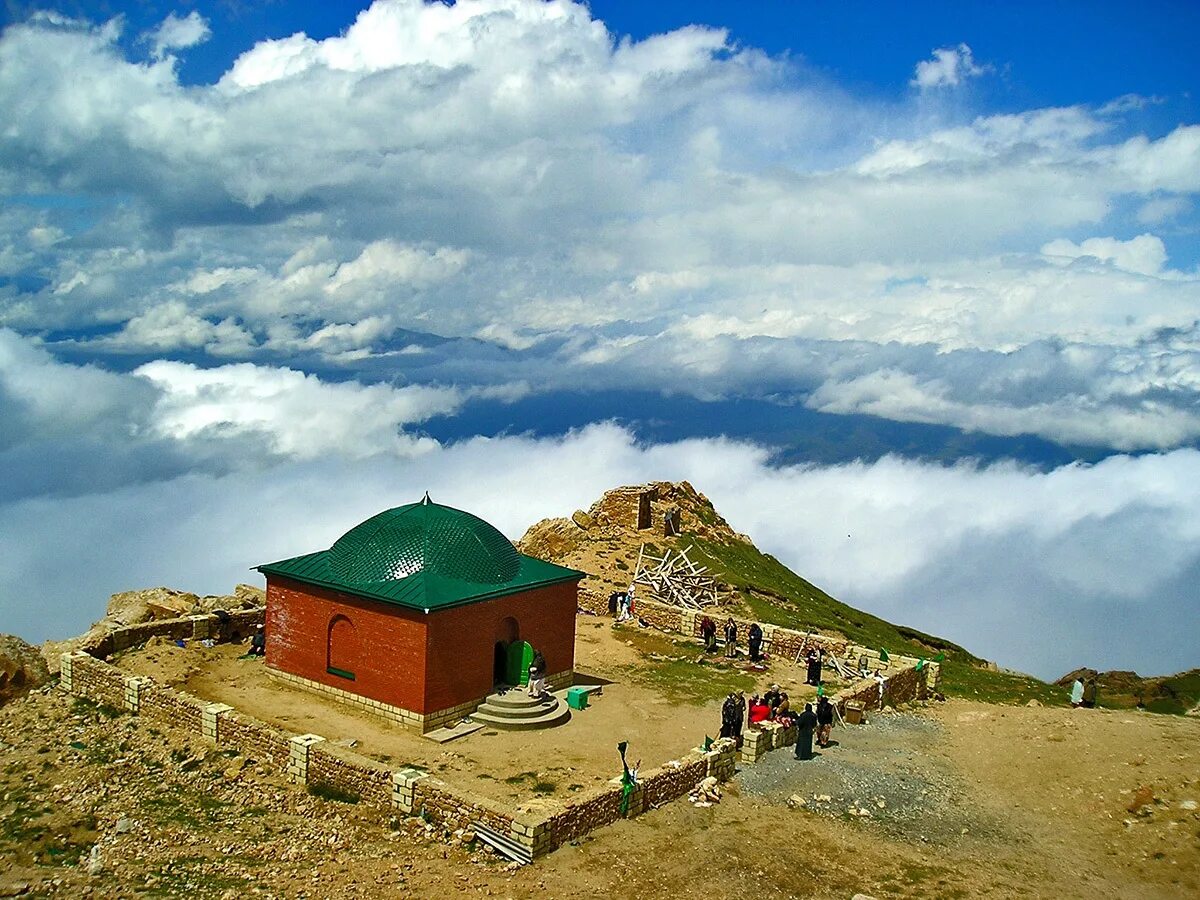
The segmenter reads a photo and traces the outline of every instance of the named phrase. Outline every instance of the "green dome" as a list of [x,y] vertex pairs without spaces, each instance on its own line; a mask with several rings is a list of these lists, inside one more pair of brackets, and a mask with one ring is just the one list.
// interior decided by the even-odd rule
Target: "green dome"
[[420,572],[477,584],[504,584],[516,578],[521,568],[521,556],[504,535],[487,522],[467,512],[433,503],[426,494],[424,501],[387,510],[374,516],[353,528],[336,541],[327,554],[329,570],[343,583],[366,584],[401,580]]

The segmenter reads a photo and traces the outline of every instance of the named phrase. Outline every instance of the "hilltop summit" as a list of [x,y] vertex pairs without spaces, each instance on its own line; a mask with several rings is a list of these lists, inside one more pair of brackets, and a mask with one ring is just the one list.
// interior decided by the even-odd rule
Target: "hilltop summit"
[[749,537],[734,530],[706,496],[686,481],[676,483],[661,481],[615,488],[606,492],[586,510],[578,510],[569,517],[545,519],[530,527],[517,545],[522,552],[588,573],[579,590],[602,595],[629,588],[642,550],[659,557],[664,550],[686,550],[693,561],[706,567],[727,598],[729,613],[774,624],[839,636],[862,644],[922,656],[940,652],[967,661],[976,660],[968,651],[946,640],[887,622],[843,603],[785,566],[778,559],[757,549]]

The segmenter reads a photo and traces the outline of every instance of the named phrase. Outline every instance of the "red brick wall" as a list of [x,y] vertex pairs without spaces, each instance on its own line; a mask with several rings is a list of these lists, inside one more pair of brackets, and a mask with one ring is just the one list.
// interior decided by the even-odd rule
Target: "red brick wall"
[[447,708],[486,696],[493,686],[494,649],[501,621],[510,616],[517,620],[521,638],[545,655],[548,673],[557,673],[574,667],[574,637],[577,583],[551,586],[519,594],[443,610],[429,615],[429,662],[426,697],[427,708],[432,711]]
[[[423,613],[273,576],[268,576],[266,621],[267,665],[327,685],[417,712],[426,712],[426,618]],[[338,614],[346,615],[355,625],[359,652],[353,681],[326,672],[329,622]]]
[[[433,712],[485,697],[493,686],[494,649],[500,624],[507,616],[518,620],[520,637],[545,655],[549,674],[574,668],[574,634],[577,587],[574,583],[555,585],[515,595],[426,614],[365,599],[271,575],[267,581],[267,665],[325,684],[420,713]],[[353,621],[360,650],[353,682],[327,672],[327,637],[331,620],[340,613]]]

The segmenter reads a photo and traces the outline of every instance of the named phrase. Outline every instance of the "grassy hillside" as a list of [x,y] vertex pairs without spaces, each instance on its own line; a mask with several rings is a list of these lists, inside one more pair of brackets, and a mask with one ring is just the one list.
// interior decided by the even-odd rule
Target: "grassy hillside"
[[976,663],[979,659],[955,643],[902,626],[898,626],[842,603],[789,569],[774,557],[744,542],[723,543],[688,534],[680,537],[679,545],[683,547],[693,544],[699,552],[692,557],[703,561],[717,578],[735,589],[755,616],[763,622],[803,630],[813,629],[825,633],[837,632],[862,645],[911,655],[928,657],[944,652],[948,658]]

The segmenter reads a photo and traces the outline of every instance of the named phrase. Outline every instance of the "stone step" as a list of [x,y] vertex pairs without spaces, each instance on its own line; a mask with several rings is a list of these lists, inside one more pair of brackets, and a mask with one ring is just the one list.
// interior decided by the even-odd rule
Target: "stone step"
[[524,730],[532,730],[551,727],[564,723],[571,718],[571,710],[567,705],[559,703],[551,711],[532,718],[516,718],[492,715],[482,706],[469,716],[473,722],[479,722],[496,729],[517,731]]
[[503,694],[493,693],[484,700],[485,704],[494,707],[526,708],[530,706],[536,706],[552,701],[553,695],[548,694],[541,698],[532,698],[525,689],[513,689]]
[[478,709],[495,718],[520,719],[537,718],[553,711],[559,707],[560,702],[556,697],[543,701],[537,701],[527,705],[518,706],[512,705],[497,705],[487,701],[481,705]]

